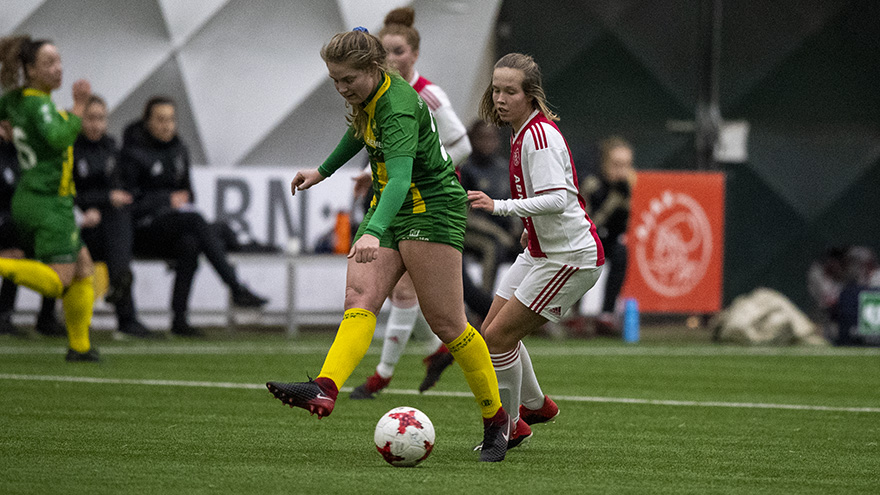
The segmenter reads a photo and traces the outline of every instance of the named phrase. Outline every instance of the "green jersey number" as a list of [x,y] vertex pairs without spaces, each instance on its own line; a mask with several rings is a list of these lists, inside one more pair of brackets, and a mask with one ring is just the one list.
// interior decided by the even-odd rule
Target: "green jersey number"
[[23,171],[33,169],[37,163],[37,157],[35,152],[27,142],[27,136],[23,129],[16,127],[13,130],[13,140],[17,153],[20,167]]

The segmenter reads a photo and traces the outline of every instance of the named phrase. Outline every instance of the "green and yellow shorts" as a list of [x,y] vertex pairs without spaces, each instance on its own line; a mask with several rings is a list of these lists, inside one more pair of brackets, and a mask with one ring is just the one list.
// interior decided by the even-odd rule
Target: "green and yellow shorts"
[[[467,213],[467,197],[456,196],[444,201],[438,205],[436,200],[432,201],[432,207],[422,213],[398,214],[380,238],[380,246],[397,250],[400,241],[411,240],[447,244],[462,252]],[[367,212],[359,227],[354,239],[355,243],[363,234],[377,207],[373,206]]]
[[78,227],[75,220],[73,206],[73,196],[54,196],[35,193],[20,189],[14,194],[11,206],[12,216],[19,233],[19,238],[26,251],[33,253],[33,258],[48,264],[76,262],[79,252],[83,246]]

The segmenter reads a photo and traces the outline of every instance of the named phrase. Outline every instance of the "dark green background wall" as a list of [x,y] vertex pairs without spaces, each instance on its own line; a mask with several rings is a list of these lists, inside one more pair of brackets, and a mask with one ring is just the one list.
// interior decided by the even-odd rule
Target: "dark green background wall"
[[[727,175],[726,239],[724,295],[726,305],[734,297],[760,286],[778,289],[804,308],[810,306],[804,278],[810,262],[830,245],[863,244],[880,251],[880,2],[841,0],[791,0],[765,1],[725,0],[723,4],[720,80],[721,113],[725,120],[747,120],[750,125],[747,163],[717,164]],[[562,118],[560,126],[569,141],[579,169],[595,167],[595,143],[605,135],[622,134],[634,144],[638,169],[694,169],[694,136],[667,130],[669,120],[692,120],[698,95],[700,7],[699,0],[639,0],[563,1],[505,0],[498,19],[497,44],[499,55],[513,51],[532,54],[542,67],[549,99]]]

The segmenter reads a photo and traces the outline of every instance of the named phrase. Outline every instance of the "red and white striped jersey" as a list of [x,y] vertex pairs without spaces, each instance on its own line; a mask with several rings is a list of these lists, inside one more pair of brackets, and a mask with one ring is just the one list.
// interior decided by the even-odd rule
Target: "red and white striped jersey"
[[466,136],[467,130],[455,112],[449,99],[445,92],[438,86],[414,71],[413,79],[409,82],[427,104],[436,121],[441,142],[452,160],[457,168],[471,154],[471,145]]
[[512,136],[509,170],[512,202],[535,197],[542,193],[561,189],[565,194],[565,205],[562,213],[521,217],[528,234],[528,250],[533,257],[553,257],[576,254],[582,259],[586,258],[586,263],[579,266],[600,266],[604,264],[604,251],[593,224],[586,212],[584,199],[579,195],[577,175],[568,145],[555,123],[536,110],[521,129]]

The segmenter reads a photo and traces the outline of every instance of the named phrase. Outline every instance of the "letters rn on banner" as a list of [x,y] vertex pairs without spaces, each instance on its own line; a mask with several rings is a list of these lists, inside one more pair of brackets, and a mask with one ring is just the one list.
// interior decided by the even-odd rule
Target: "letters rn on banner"
[[632,196],[630,221],[626,240],[629,253],[627,275],[622,293],[625,297],[636,298],[642,312],[693,313],[706,313],[721,310],[724,233],[724,201],[725,179],[723,173],[705,172],[639,172]]

